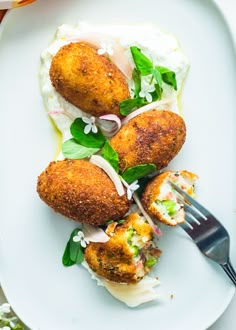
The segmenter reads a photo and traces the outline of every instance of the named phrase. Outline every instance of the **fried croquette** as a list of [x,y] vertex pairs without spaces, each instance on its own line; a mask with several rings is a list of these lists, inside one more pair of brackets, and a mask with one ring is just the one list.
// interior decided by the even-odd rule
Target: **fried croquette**
[[161,252],[155,245],[153,241],[153,233],[151,228],[144,218],[137,213],[133,213],[128,215],[121,224],[117,223],[108,225],[106,232],[110,237],[109,241],[105,243],[96,243],[90,242],[85,250],[85,259],[92,270],[98,275],[110,281],[121,283],[136,283],[142,279],[151,269],[154,264],[156,264]]
[[119,219],[127,213],[130,203],[125,195],[119,196],[113,183],[104,171],[95,165],[85,160],[72,160],[66,159],[61,161],[55,161],[51,162],[38,178],[37,191],[42,200],[55,211],[71,219],[84,223],[95,225],[101,225],[110,219],[115,220]]
[[98,55],[97,50],[95,47],[85,42],[76,42],[61,47],[57,54],[53,57],[50,69],[50,78],[53,86],[67,101],[84,111],[96,117],[107,114],[114,114],[120,117],[120,102],[126,99],[130,98],[130,94],[127,82],[125,77],[112,61],[104,55]]
[[150,181],[147,185],[143,193],[142,199],[142,203],[146,211],[160,221],[168,225],[174,226],[185,221],[185,215],[184,206],[178,198],[177,195],[170,185],[169,181],[176,183],[176,184],[194,198],[194,188],[195,182],[198,178],[197,174],[183,170],[181,171],[170,171],[164,172]]
[[186,127],[183,119],[178,115],[170,111],[164,110],[152,110],[136,116],[120,129],[120,131],[112,138],[110,142],[112,146],[119,155],[120,167],[121,172],[131,167],[142,164],[150,163],[154,163],[159,170],[167,166],[170,161],[177,155],[185,141],[186,135]]

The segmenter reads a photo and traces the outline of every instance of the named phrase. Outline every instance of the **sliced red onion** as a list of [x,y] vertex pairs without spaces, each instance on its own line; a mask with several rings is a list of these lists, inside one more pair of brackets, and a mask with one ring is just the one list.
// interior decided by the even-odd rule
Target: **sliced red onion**
[[[100,120],[101,118],[101,127],[102,131],[111,137],[112,136],[116,134],[119,130],[121,126],[121,121],[119,117],[113,114],[107,114],[109,115],[104,115],[99,117]],[[113,123],[113,125],[109,125],[107,128],[104,124],[103,125],[104,121]]]
[[49,113],[47,114],[52,115],[62,114],[66,116],[73,121],[74,121],[75,117],[74,116],[67,112],[63,109],[55,109],[47,112]]
[[146,105],[134,111],[123,119],[122,121],[122,125],[124,125],[130,121],[132,119],[138,115],[145,112],[156,109],[157,108],[160,106],[164,105],[168,105],[174,102],[174,100],[162,100],[160,101],[156,101]]
[[64,112],[64,110],[62,109],[53,109],[55,110],[48,111],[48,114],[52,115],[59,114],[63,114]]
[[90,162],[101,168],[101,169],[105,171],[110,178],[114,184],[116,188],[117,192],[119,196],[123,196],[125,193],[125,191],[119,176],[112,166],[101,156],[97,155],[92,155],[90,158]]
[[144,209],[140,200],[136,192],[135,194],[134,192],[133,197],[133,198],[138,207],[145,218],[147,220],[153,231],[156,235],[161,236],[162,234],[158,227],[155,225],[152,219]]
[[90,242],[98,242],[103,243],[107,242],[110,238],[102,229],[96,226],[95,226],[88,224],[83,224],[83,231],[85,238],[86,239]]

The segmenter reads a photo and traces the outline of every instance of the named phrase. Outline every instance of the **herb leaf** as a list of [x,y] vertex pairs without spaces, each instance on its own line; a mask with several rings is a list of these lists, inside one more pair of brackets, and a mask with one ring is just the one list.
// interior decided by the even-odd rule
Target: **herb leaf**
[[71,266],[75,264],[75,262],[71,260],[70,255],[70,239],[67,244],[63,255],[62,260],[63,265],[67,267]]
[[154,77],[157,83],[160,87],[161,89],[162,85],[162,75],[159,71],[159,70],[155,68],[155,69],[152,70],[153,77]]
[[124,116],[126,116],[130,114],[135,108],[139,108],[140,107],[146,103],[144,98],[138,97],[133,99],[128,99],[121,102],[120,105],[120,113]]
[[[76,263],[76,264],[80,264],[84,259],[84,256],[83,249],[80,242],[74,242],[72,237],[70,240],[70,259]],[[78,233],[78,228],[77,231]]]
[[157,66],[156,69],[161,73],[163,81],[167,84],[171,85],[177,92],[177,85],[176,76],[175,72],[172,71],[167,68],[161,66]]
[[66,141],[62,144],[62,152],[64,156],[65,157],[71,159],[81,159],[86,158],[97,152],[100,149],[98,148],[89,148],[84,146],[80,144],[74,139],[73,138]]
[[135,97],[138,97],[141,90],[141,76],[140,71],[135,68],[134,67],[132,74],[132,78],[134,82],[135,87],[134,94]]
[[133,59],[136,67],[140,72],[142,76],[148,75],[152,73],[153,65],[152,61],[145,56],[138,47],[134,46],[131,46],[130,48]]
[[83,122],[82,118],[76,118],[72,124],[71,125],[70,130],[72,135],[77,142],[86,147],[99,148],[104,144],[106,140],[101,131],[98,127],[98,133],[94,133],[91,131],[87,134],[84,133],[84,129],[86,125],[87,124]]
[[124,180],[129,184],[151,173],[156,170],[156,165],[154,164],[148,163],[150,164],[143,164],[132,167],[131,167],[123,172],[122,175],[121,175]]
[[84,256],[83,249],[80,242],[75,242],[73,241],[73,237],[76,236],[79,230],[80,229],[76,228],[71,233],[69,241],[68,241],[63,255],[62,260],[63,265],[68,267],[73,265],[75,264],[79,264],[84,260]]
[[115,170],[117,172],[119,172],[119,157],[117,153],[110,144],[109,141],[106,141],[102,150],[101,155],[102,157],[108,161]]

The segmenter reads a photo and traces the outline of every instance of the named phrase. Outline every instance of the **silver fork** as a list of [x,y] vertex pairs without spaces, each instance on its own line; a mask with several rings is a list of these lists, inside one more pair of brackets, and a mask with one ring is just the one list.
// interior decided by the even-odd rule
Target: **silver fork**
[[236,273],[232,265],[231,265],[229,253],[230,253],[230,238],[228,233],[224,226],[205,208],[174,183],[170,181],[169,182],[172,187],[178,194],[180,201],[183,203],[186,214],[186,221],[180,225],[185,231],[194,241],[202,253],[209,258],[213,260],[220,265],[235,285],[236,285]]

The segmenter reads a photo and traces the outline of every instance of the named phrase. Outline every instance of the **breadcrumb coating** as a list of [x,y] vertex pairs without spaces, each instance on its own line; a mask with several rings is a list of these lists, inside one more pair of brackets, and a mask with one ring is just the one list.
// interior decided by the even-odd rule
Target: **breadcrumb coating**
[[[176,194],[168,183],[168,179],[174,182],[194,198],[194,186],[195,182],[198,178],[197,174],[184,170],[180,171],[166,171],[157,176],[148,183],[143,193],[142,198],[142,203],[145,209],[150,215],[154,217],[158,220],[170,226],[174,226],[185,221],[185,214],[183,206],[180,202],[178,204],[178,199]],[[165,211],[158,203],[170,200],[175,201],[179,207],[175,215],[169,216]]]
[[125,195],[120,198],[113,183],[104,171],[95,165],[85,160],[72,160],[67,159],[60,161],[54,161],[50,163],[46,169],[38,176],[37,191],[41,199],[55,211],[71,219],[81,222],[97,225],[103,224],[110,219],[117,220],[124,216],[129,209],[130,203]]
[[[142,279],[151,269],[152,266],[145,265],[145,255],[151,256],[157,258],[161,255],[161,251],[152,244],[153,234],[151,227],[145,220],[144,218],[139,216],[138,213],[132,213],[126,217],[124,222],[122,224],[118,224],[114,227],[112,223],[113,232],[109,230],[109,224],[107,231],[110,237],[109,241],[105,243],[96,243],[90,242],[85,250],[85,259],[92,270],[99,275],[113,282],[126,283],[136,283]],[[130,230],[133,234],[133,244],[135,241],[139,248],[139,253],[137,256],[137,250],[131,245]]]
[[172,159],[177,155],[185,141],[186,135],[186,127],[183,119],[178,115],[170,111],[164,110],[153,110],[141,114],[133,118],[124,126],[120,130],[110,141],[113,148],[115,149],[119,156],[120,162],[120,170],[123,171],[131,167],[142,164],[150,163],[154,163],[159,170],[167,166]]
[[122,118],[119,110],[121,101],[130,98],[129,88],[125,76],[109,58],[105,55],[97,55],[97,48],[85,42],[76,42],[61,47],[57,54],[53,57],[50,69],[50,75],[51,81],[55,89],[69,102],[84,111],[96,117],[107,114],[114,114]]

